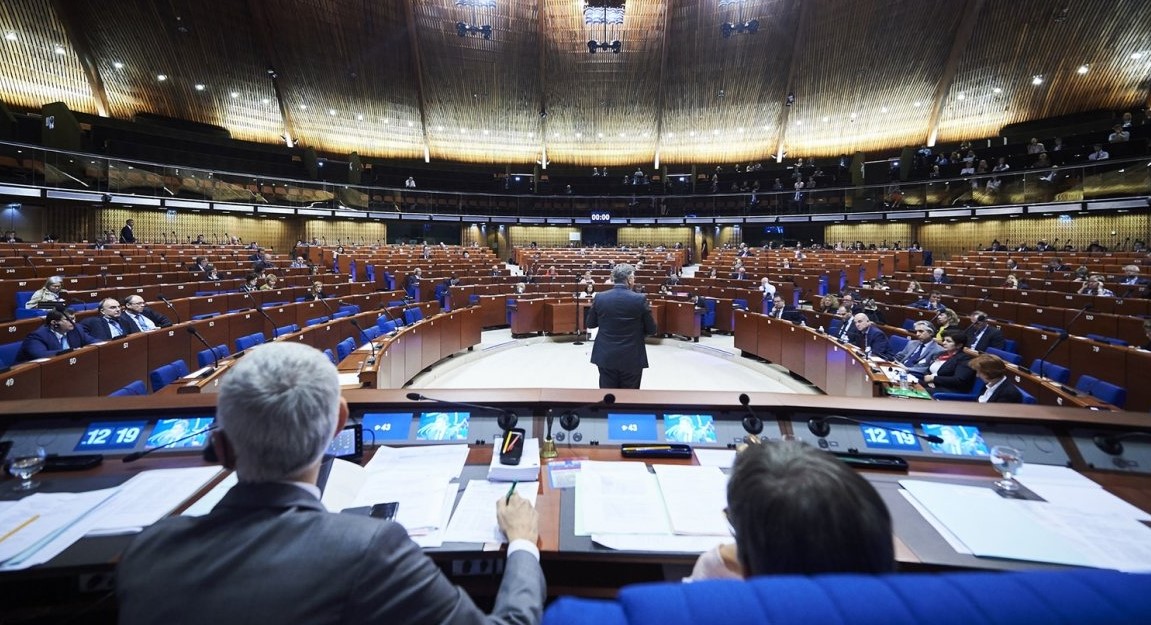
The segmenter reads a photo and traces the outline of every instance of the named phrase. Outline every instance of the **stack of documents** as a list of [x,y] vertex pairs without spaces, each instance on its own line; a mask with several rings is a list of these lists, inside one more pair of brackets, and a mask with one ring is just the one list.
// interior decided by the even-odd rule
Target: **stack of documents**
[[613,549],[639,551],[700,553],[732,539],[723,511],[726,506],[726,477],[718,467],[667,465],[656,465],[654,475],[642,463],[600,462],[584,462],[576,481],[575,535],[591,537],[594,542]]
[[36,493],[17,501],[0,503],[0,570],[19,570],[47,562],[84,536],[135,533],[166,516],[220,473],[220,467],[201,467],[185,469],[166,469],[142,472],[119,487],[79,493]]
[[1018,478],[1022,484],[1046,502],[1002,497],[991,488],[912,480],[900,480],[905,496],[957,551],[979,556],[1111,569],[1130,572],[1151,572],[1151,530],[1141,522],[1151,520],[1151,516],[1110,494],[1094,482],[1070,469],[1038,465],[1026,465]]
[[[444,539],[450,542],[479,543],[497,545],[507,542],[507,538],[499,528],[496,516],[497,499],[509,497],[509,488],[508,484],[474,479],[469,482],[452,518]],[[537,499],[538,483],[533,481],[513,485],[515,492],[535,505]]]

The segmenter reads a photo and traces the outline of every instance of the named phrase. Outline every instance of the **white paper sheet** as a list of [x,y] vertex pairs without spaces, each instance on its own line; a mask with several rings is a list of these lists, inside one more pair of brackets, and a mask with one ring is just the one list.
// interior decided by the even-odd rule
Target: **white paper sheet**
[[80,493],[37,493],[24,498],[16,505],[6,509],[4,518],[0,520],[0,537],[5,537],[0,543],[0,571],[20,570],[46,562],[83,537],[94,525],[97,511],[117,493],[116,488]]
[[378,447],[373,457],[364,467],[368,472],[383,471],[400,468],[447,474],[456,479],[460,477],[468,455],[469,449],[467,444],[451,445],[429,445],[405,447]]
[[678,535],[730,536],[724,510],[726,506],[726,486],[728,478],[719,468],[710,467],[656,464],[654,468],[672,532]]
[[584,536],[613,533],[624,534],[644,533],[670,535],[671,531],[665,506],[655,476],[648,472],[646,466],[640,463],[625,463],[585,462],[576,480],[575,534]]
[[735,450],[719,449],[704,449],[696,448],[694,452],[700,466],[713,466],[721,468],[731,468],[737,452]]
[[218,466],[150,470],[140,473],[118,487],[116,496],[99,513],[88,535],[111,535],[138,532],[165,517],[221,473],[222,469]]
[[1098,515],[1145,520],[1151,520],[1151,515],[1108,492],[1097,483],[1070,468],[1045,465],[1027,464],[1015,478],[1029,490],[1052,504],[1073,508]]
[[398,470],[370,474],[349,507],[369,506],[387,502],[399,502],[396,519],[412,535],[427,534],[442,527],[442,509],[446,494],[450,491],[454,497],[458,486],[450,483],[450,478],[443,474],[426,475],[412,470]]
[[594,542],[610,549],[629,551],[661,553],[672,553],[676,552],[691,553],[703,553],[720,544],[732,541],[730,537],[669,535],[661,536],[646,534],[594,534],[590,537]]
[[[497,483],[484,480],[470,480],[467,485],[463,495],[452,516],[444,540],[448,542],[483,543],[493,543],[498,544],[507,542],[505,535],[499,528],[496,516],[496,501],[501,497],[506,497],[510,486],[506,483]],[[538,482],[524,482],[515,485],[515,492],[529,501],[534,505],[537,498]]]
[[451,488],[446,491],[440,514],[440,520],[438,528],[426,534],[421,535],[409,536],[418,546],[425,549],[430,548],[437,548],[442,546],[444,542],[444,537],[447,531],[458,491],[458,485],[453,483]]

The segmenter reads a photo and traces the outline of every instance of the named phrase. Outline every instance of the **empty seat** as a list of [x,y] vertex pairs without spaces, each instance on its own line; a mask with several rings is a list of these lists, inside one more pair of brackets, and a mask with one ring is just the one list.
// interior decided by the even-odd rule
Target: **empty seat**
[[341,309],[331,314],[331,318],[333,319],[350,317],[352,314],[349,310]]
[[264,343],[266,339],[262,333],[254,333],[237,338],[235,342],[236,348],[238,352],[243,351]]
[[361,310],[360,306],[356,305],[349,305],[341,305],[339,309],[340,312],[345,312],[352,315],[359,314]]
[[378,338],[382,333],[379,327],[375,326],[369,326],[362,331],[366,339],[370,341]]
[[299,331],[299,326],[296,324],[291,324],[279,327],[274,330],[274,337],[278,337],[289,334],[294,333]]
[[175,368],[171,364],[167,364],[153,370],[150,374],[150,380],[153,393],[157,392],[178,378]]
[[[210,349],[205,349],[198,352],[197,357],[198,366],[201,368],[213,365],[216,359],[222,359],[228,357],[230,353],[226,346],[222,344]],[[213,357],[213,351],[215,354],[215,359]]]
[[1041,377],[1045,377],[1060,384],[1065,384],[1069,383],[1071,374],[1070,369],[1039,359],[1035,359],[1030,368],[1032,372]]
[[1078,379],[1075,385],[1075,390],[1082,394],[1092,395],[1092,391],[1094,387],[1098,382],[1098,379],[1091,375],[1083,374]]
[[986,351],[986,353],[999,357],[1001,359],[1014,365],[1021,365],[1022,361],[1022,356],[1019,355],[1006,350],[1002,350],[997,348],[989,347]]
[[141,380],[136,380],[121,388],[113,392],[109,395],[110,397],[133,396],[142,396],[147,395],[147,389],[144,382]]
[[16,356],[21,346],[22,341],[17,341],[0,345],[0,368],[10,367],[14,364]]
[[395,321],[389,320],[383,317],[380,317],[377,322],[377,327],[381,332],[385,334],[390,333],[396,330],[397,326]]
[[1019,391],[1022,397],[1022,404],[1032,404],[1030,405],[1038,404],[1036,398],[1025,390],[1019,387]]
[[177,378],[186,376],[189,372],[187,365],[183,359],[179,359],[170,363],[177,376]]
[[407,324],[413,324],[424,318],[422,309],[415,307],[404,309],[403,318]]
[[356,343],[353,338],[349,337],[338,343],[336,347],[336,352],[338,360],[342,360],[348,357],[356,348]]
[[1101,380],[1099,380],[1093,387],[1091,394],[1100,400],[1121,408],[1125,405],[1127,393],[1126,389],[1117,385]]
[[305,320],[305,327],[315,326],[329,321],[329,318],[325,316],[316,318]]
[[324,355],[328,357],[330,361],[334,364],[338,364],[338,361],[335,355],[331,349],[324,349],[323,351]]
[[1014,354],[1018,353],[1017,346],[1017,341],[1013,339],[1005,339],[1004,344],[1003,350]]
[[889,338],[889,349],[892,354],[897,354],[903,350],[907,345],[909,341],[908,337],[896,334],[892,334]]

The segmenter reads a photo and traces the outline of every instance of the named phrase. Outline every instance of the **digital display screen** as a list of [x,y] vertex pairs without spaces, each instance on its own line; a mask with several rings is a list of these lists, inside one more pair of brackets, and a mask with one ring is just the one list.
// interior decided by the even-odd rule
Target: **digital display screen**
[[608,429],[608,440],[625,442],[638,441],[653,441],[657,440],[656,414],[617,414],[609,413],[607,417]]
[[466,412],[428,412],[420,414],[417,432],[416,440],[445,441],[466,441],[468,437],[470,413]]
[[[207,444],[209,434],[206,430],[214,421],[214,417],[190,417],[192,418],[169,419],[162,419],[158,421],[147,441],[147,447],[166,447],[173,449],[202,448]],[[191,436],[198,431],[199,435]]]
[[862,437],[867,448],[872,449],[910,451],[921,451],[921,446],[918,438],[914,433],[912,424],[885,422],[874,422],[870,424],[864,424],[860,425]]
[[665,439],[670,442],[685,443],[713,443],[717,441],[717,437],[712,416],[705,414],[664,414],[664,425]]
[[369,442],[407,440],[411,425],[412,413],[367,413],[363,415],[362,423],[365,434],[365,440]]
[[135,421],[133,422],[95,422],[90,424],[75,447],[74,451],[96,452],[112,450],[134,449],[139,441],[148,423],[147,421]]
[[926,434],[938,436],[943,439],[943,443],[928,443],[932,453],[965,456],[989,456],[989,451],[979,429],[974,426],[934,424],[923,423],[922,428]]
[[358,428],[352,427],[347,427],[339,432],[330,444],[325,453],[338,458],[345,458],[357,455],[356,434]]

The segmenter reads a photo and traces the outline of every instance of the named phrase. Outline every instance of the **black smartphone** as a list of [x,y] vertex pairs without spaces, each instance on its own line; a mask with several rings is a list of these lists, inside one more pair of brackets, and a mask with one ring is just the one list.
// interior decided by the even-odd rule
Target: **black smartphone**
[[385,520],[393,520],[397,514],[399,502],[386,502],[384,503],[376,504],[372,506],[370,511],[369,516]]
[[524,448],[526,431],[522,428],[513,428],[505,432],[501,440],[499,458],[500,464],[507,465],[518,465],[521,460]]

